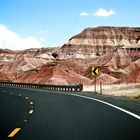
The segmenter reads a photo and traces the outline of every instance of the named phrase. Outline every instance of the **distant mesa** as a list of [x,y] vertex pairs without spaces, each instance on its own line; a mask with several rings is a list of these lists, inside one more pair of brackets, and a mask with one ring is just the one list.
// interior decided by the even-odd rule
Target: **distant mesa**
[[[72,56],[72,54],[76,56],[75,57],[79,54],[87,54],[87,58],[89,55],[93,57],[99,56],[103,54],[110,53],[116,50],[116,48],[120,48],[124,46],[129,46],[137,44],[140,44],[140,28],[122,27],[114,27],[104,26],[106,27],[100,26],[102,27],[92,28],[88,28],[84,30],[80,33],[74,36],[65,44],[63,46],[60,50],[60,53],[63,53],[65,56],[65,58],[69,57],[69,55]],[[77,55],[74,54],[77,52]],[[77,51],[78,49],[78,53]]]

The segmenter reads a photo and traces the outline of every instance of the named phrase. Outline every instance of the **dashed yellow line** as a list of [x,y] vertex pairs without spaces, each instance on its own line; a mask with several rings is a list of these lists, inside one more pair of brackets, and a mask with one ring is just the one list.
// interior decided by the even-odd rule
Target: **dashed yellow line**
[[13,130],[8,136],[9,137],[14,137],[14,135],[22,128],[17,128]]
[[33,102],[30,102],[30,104],[33,104]]
[[33,110],[31,110],[30,109],[29,114],[33,114]]
[[30,98],[26,97],[24,98],[28,100]]
[[[8,138],[14,137],[21,129],[22,128],[15,128],[8,136]],[[29,110],[29,114],[33,114],[34,110],[33,110],[33,106],[31,106],[32,109]],[[30,101],[30,104],[33,105],[33,102]],[[28,96],[27,98],[26,96],[25,99],[29,100]],[[26,118],[24,121],[25,122],[27,122]],[[18,94],[18,96],[21,96],[21,94]],[[15,93],[11,93],[9,94],[13,94]],[[1,91],[4,92],[6,91]]]
[[24,122],[27,122],[27,120],[24,120]]

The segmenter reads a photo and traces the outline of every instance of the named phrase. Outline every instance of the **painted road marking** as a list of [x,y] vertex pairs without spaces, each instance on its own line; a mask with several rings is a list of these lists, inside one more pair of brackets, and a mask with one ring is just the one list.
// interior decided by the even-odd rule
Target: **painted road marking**
[[24,98],[28,100],[30,98],[26,97]]
[[31,106],[33,103],[34,102],[30,102]]
[[5,92],[7,91],[3,91],[1,92]]
[[15,93],[10,93],[12,95]]
[[21,96],[21,94],[18,94],[18,96]]
[[33,110],[31,110],[30,109],[29,114],[33,114]]
[[124,109],[119,107],[112,104],[98,99],[85,96],[81,95],[73,94],[69,94],[71,95],[79,97],[88,99],[96,101],[107,105],[119,110],[128,114],[140,120],[140,116],[133,113]]
[[14,135],[22,128],[17,128],[13,130],[8,136],[9,137],[14,137]]
[[27,120],[24,120],[24,122],[27,122]]

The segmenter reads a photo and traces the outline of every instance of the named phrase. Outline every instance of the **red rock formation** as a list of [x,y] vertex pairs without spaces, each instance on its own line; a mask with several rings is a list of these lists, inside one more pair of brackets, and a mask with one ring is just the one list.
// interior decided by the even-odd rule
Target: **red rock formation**
[[65,70],[63,69],[59,66],[50,66],[48,67],[44,66],[39,69],[33,71],[29,71],[24,73],[17,78],[18,79],[14,81],[17,82],[25,82],[38,83],[55,84],[82,84],[87,85],[91,84],[92,81],[87,78],[80,75],[74,73],[68,70]]
[[93,58],[97,56],[100,56],[107,53],[107,54],[112,53],[117,49],[115,48],[119,48],[123,46],[129,45],[136,44],[140,42],[140,28],[121,27],[99,27],[95,28],[88,28],[83,31],[79,34],[71,38],[68,43],[64,44],[63,46],[58,52],[60,58],[69,58],[73,57],[77,58],[83,58],[88,57]]
[[54,62],[54,57],[50,54],[57,48],[53,48],[49,49],[50,48],[45,49],[41,48],[43,49],[30,49],[22,51],[8,51],[6,50],[0,51],[0,71],[5,72],[19,72],[31,70],[44,65],[51,62]]
[[[96,78],[96,83],[98,86],[101,82],[103,85],[107,84],[111,84],[120,83],[120,79],[118,79],[106,74],[102,74]],[[92,83],[92,85],[95,84],[95,77],[94,80]]]
[[127,76],[127,83],[140,83],[140,67],[138,68],[137,68],[128,75]]
[[0,80],[3,81],[14,81],[15,79],[15,74],[13,73],[6,73],[0,72]]
[[133,82],[140,82],[139,78],[140,62],[140,28],[120,27],[98,27],[96,28],[88,28],[83,31],[79,34],[71,38],[68,43],[64,44],[61,48],[51,48],[31,49],[20,51],[0,50],[0,79],[21,82],[48,83],[46,84],[76,84],[83,83],[84,85],[88,85],[94,82],[94,78],[91,74],[91,67],[99,67],[100,71],[100,74],[97,79],[98,84],[101,81],[106,84],[120,82],[124,83]]

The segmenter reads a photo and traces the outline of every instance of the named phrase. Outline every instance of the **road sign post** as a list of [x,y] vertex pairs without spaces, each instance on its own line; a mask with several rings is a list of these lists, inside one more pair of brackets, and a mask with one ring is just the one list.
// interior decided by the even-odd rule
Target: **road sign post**
[[95,77],[95,83],[94,81],[95,92],[96,94],[96,75]]
[[102,94],[102,82],[100,82],[100,94]]
[[96,93],[96,83],[97,85],[96,80],[98,74],[99,76],[99,68],[97,66],[96,68],[92,68],[92,75],[95,77],[94,84],[95,89],[94,89]]

